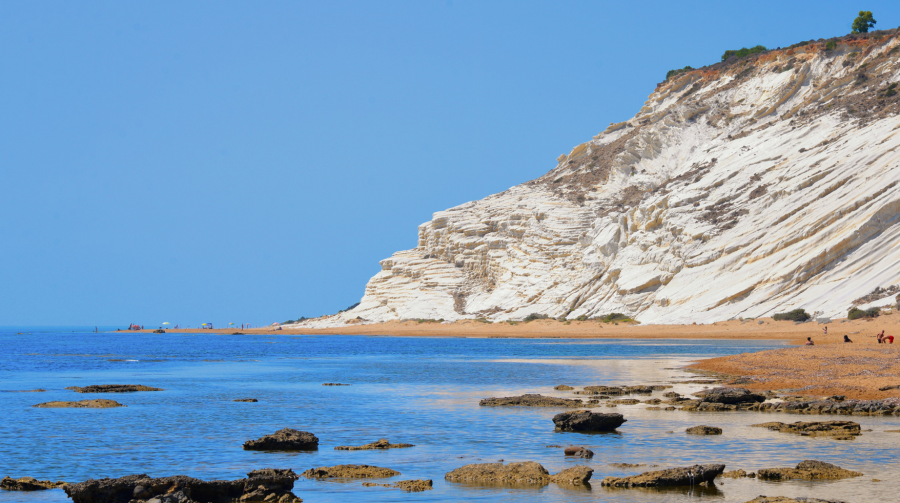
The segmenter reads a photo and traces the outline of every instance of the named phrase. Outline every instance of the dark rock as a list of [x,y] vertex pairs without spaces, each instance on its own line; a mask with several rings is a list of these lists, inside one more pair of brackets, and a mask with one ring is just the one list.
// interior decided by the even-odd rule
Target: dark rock
[[359,465],[348,464],[329,467],[312,468],[302,473],[301,476],[313,479],[340,478],[364,479],[373,478],[386,478],[400,475],[400,472],[388,468],[366,465]]
[[589,459],[593,458],[594,452],[587,448],[578,446],[569,446],[564,449],[564,455]]
[[391,444],[388,439],[378,439],[380,440],[360,446],[339,446],[335,447],[335,450],[379,450],[397,448],[405,448],[414,447],[413,444],[400,443],[396,444]]
[[754,393],[744,388],[738,388],[718,387],[694,393],[694,395],[700,397],[700,402],[707,402],[723,404],[737,404],[763,402],[766,398],[763,394]]
[[433,487],[433,483],[431,479],[419,479],[415,480],[405,480],[394,483],[393,488],[400,489],[409,492],[421,492],[427,490],[431,490]]
[[12,491],[32,491],[52,489],[64,486],[66,483],[61,481],[55,482],[47,480],[44,481],[38,480],[32,477],[22,477],[16,480],[6,475],[0,482],[0,489]]
[[162,329],[159,329],[155,330],[151,333],[162,334],[166,333],[166,331]]
[[292,492],[294,482],[298,477],[291,469],[265,469],[249,472],[248,478],[231,481],[205,481],[185,476],[174,476],[154,479],[146,475],[132,475],[115,479],[90,480],[76,484],[67,484],[63,488],[67,495],[76,503],[213,503],[302,503],[301,499],[296,497]]
[[106,399],[92,399],[94,400],[71,401],[59,401],[47,402],[34,405],[33,407],[42,408],[106,408],[125,407],[125,406],[115,401]]
[[760,469],[757,474],[760,479],[769,480],[790,480],[794,479],[811,480],[824,480],[828,479],[832,480],[862,476],[863,473],[847,470],[832,464],[813,460],[805,460],[800,463],[794,468],[782,468]]
[[164,391],[163,389],[141,385],[125,384],[109,384],[107,385],[92,385],[84,387],[68,387],[64,389],[75,391],[79,393],[120,393],[144,391]]
[[721,428],[701,425],[702,426],[697,426],[686,429],[686,433],[696,435],[721,435],[723,431]]
[[237,402],[242,402],[253,403],[258,402],[258,399],[252,398],[245,398],[243,399],[236,399],[232,401]]
[[566,391],[575,389],[571,386],[565,385],[558,385],[553,388],[556,390],[564,390]]
[[639,487],[694,486],[703,483],[712,484],[715,478],[724,471],[725,465],[716,464],[712,465],[695,465],[690,467],[674,468],[658,471],[648,472],[633,476],[620,478],[616,477],[607,477],[601,482],[601,486],[626,488]]
[[585,432],[599,432],[612,431],[627,421],[622,414],[614,413],[596,413],[586,410],[575,411],[560,413],[553,417],[553,421],[558,431]]
[[479,405],[484,406],[520,406],[543,407],[580,407],[584,406],[583,402],[578,399],[568,399],[543,396],[539,394],[526,394],[520,396],[484,399],[480,401]]
[[741,469],[731,471],[722,473],[720,477],[727,478],[755,478],[757,473],[753,472],[747,472]]
[[640,403],[640,400],[636,399],[617,399],[610,402],[611,403],[615,404],[630,405]]
[[750,425],[756,427],[764,427],[772,431],[797,434],[805,436],[826,436],[838,439],[850,439],[861,434],[861,429],[858,423],[850,421],[826,421],[822,422],[797,422],[789,424],[778,422],[770,422]]
[[351,386],[351,384],[337,383],[323,383],[323,386]]
[[267,435],[257,440],[249,440],[243,444],[243,449],[248,450],[275,450],[282,451],[305,450],[317,450],[319,440],[314,434],[288,428],[284,428],[271,435]]

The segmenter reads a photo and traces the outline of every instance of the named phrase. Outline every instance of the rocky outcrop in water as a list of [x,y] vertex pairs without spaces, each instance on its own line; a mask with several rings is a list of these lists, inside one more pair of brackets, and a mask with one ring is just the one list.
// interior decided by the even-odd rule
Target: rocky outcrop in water
[[778,468],[760,469],[757,473],[758,478],[765,480],[790,480],[794,479],[811,480],[832,480],[857,477],[863,475],[863,473],[844,469],[835,465],[824,462],[812,460],[806,460],[801,462],[794,468]]
[[586,447],[576,446],[569,446],[564,449],[564,455],[569,456],[582,458],[589,459],[593,458],[594,452]]
[[414,447],[413,444],[400,443],[396,444],[391,444],[388,439],[383,438],[371,443],[359,446],[339,446],[335,447],[335,450],[346,450],[350,451],[361,450],[378,450],[398,448],[405,448]]
[[402,473],[391,469],[367,465],[346,464],[327,467],[313,468],[303,472],[301,476],[312,479],[346,478],[357,479],[387,478],[399,475]]
[[105,408],[126,407],[124,405],[112,400],[104,399],[92,399],[94,400],[71,401],[55,401],[42,403],[34,405],[33,407],[42,408]]
[[144,391],[164,391],[164,389],[141,385],[127,384],[108,384],[106,385],[91,385],[84,387],[78,387],[74,386],[64,388],[80,393],[126,393]]
[[586,410],[573,411],[561,413],[554,416],[553,421],[558,431],[581,432],[602,432],[613,431],[627,421],[622,414],[614,413],[596,413]]
[[694,393],[694,395],[700,397],[700,402],[707,402],[725,404],[733,404],[756,403],[765,401],[766,397],[762,394],[754,393],[744,388],[718,387]]
[[32,477],[23,477],[16,479],[6,476],[0,482],[0,489],[12,491],[32,491],[52,489],[64,486],[66,483],[61,481],[55,482],[47,480],[38,480]]
[[245,398],[243,399],[237,399],[233,400],[233,402],[237,402],[254,403],[258,402],[258,399],[252,398]]
[[563,470],[556,474],[550,476],[550,482],[560,485],[583,485],[587,484],[591,477],[594,470],[586,466],[575,466]]
[[727,478],[756,478],[756,472],[749,472],[749,473],[741,469],[737,469],[739,470],[735,470],[727,472],[723,472],[720,477]]
[[249,440],[243,444],[243,449],[248,450],[294,451],[318,450],[318,437],[311,433],[288,428],[284,428],[271,435],[267,435],[257,440]]
[[850,421],[826,421],[824,422],[797,422],[788,424],[780,422],[770,422],[750,425],[756,427],[763,427],[769,430],[806,436],[826,436],[838,439],[850,439],[861,434],[861,429],[858,423]]
[[248,478],[231,481],[205,481],[185,476],[176,476],[160,478],[151,478],[145,474],[128,476],[115,479],[93,479],[77,484],[67,484],[63,488],[67,495],[76,503],[270,503],[302,503],[301,499],[295,496],[292,492],[294,482],[298,477],[291,469],[264,469],[250,472]]
[[721,428],[709,426],[701,425],[699,426],[691,427],[686,429],[686,434],[699,435],[721,435],[723,431]]
[[508,464],[495,463],[469,464],[448,472],[445,476],[446,481],[455,482],[482,483],[501,485],[547,485],[550,481],[549,472],[537,462],[528,461]]
[[482,399],[478,404],[482,406],[519,406],[542,407],[580,407],[584,406],[583,402],[578,399],[568,399],[544,396],[539,394],[526,394],[520,396]]
[[555,390],[566,391],[572,390],[575,389],[571,386],[565,385],[558,385],[554,387]]
[[695,465],[690,467],[676,468],[643,473],[638,475],[620,478],[616,477],[607,477],[601,482],[601,486],[622,488],[645,487],[661,487],[707,485],[711,485],[716,477],[724,471],[725,465],[717,464],[710,465]]
[[673,387],[669,385],[648,385],[626,386],[613,386],[597,385],[595,386],[585,386],[582,390],[574,392],[575,394],[590,395],[604,395],[615,396],[637,394],[650,394],[654,391]]
[[417,479],[415,480],[411,480],[399,481],[393,484],[385,484],[366,482],[362,484],[365,487],[381,487],[399,489],[409,492],[420,492],[433,489],[433,482],[429,479]]
[[323,386],[351,386],[351,384],[339,383],[334,383],[328,382],[330,383],[323,383]]

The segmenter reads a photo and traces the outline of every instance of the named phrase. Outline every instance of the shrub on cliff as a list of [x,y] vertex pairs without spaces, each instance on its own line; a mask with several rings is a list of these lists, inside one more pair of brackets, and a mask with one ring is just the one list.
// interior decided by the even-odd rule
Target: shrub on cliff
[[874,19],[872,11],[859,11],[859,16],[852,22],[852,33],[866,33],[878,22]]
[[776,313],[772,318],[777,321],[786,320],[801,322],[807,321],[812,317],[803,309],[796,309],[791,311],[782,313]]
[[600,320],[606,323],[609,323],[617,321],[631,321],[630,317],[624,314],[620,313],[611,313],[599,318]]
[[866,310],[862,310],[858,308],[854,307],[849,310],[848,314],[848,318],[851,320],[862,318],[872,318],[876,317],[880,315],[880,308],[876,307],[870,308]]
[[681,69],[674,69],[667,72],[666,76],[666,80],[676,75],[692,70],[694,70],[694,68],[688,65]]
[[525,317],[523,321],[526,322],[534,321],[535,320],[548,319],[549,315],[536,313],[532,313]]
[[735,57],[739,58],[753,54],[764,52],[768,49],[764,46],[758,45],[751,48],[742,48],[738,50],[726,50],[720,60],[725,61],[731,57]]

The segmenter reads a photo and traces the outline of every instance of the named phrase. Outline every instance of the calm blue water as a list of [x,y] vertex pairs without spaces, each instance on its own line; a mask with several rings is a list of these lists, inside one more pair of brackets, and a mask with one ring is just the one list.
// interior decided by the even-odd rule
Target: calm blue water
[[[629,421],[614,434],[592,435],[553,432],[552,417],[559,409],[479,408],[480,398],[532,392],[570,397],[572,393],[553,391],[554,385],[639,384],[665,383],[690,376],[678,368],[696,359],[780,347],[778,341],[544,340],[330,336],[92,333],[86,331],[13,327],[0,330],[0,474],[72,481],[140,473],[156,476],[183,474],[205,479],[244,477],[250,470],[268,467],[303,469],[345,463],[374,464],[402,472],[395,480],[432,478],[435,490],[414,494],[347,482],[298,480],[294,492],[308,502],[369,501],[575,501],[676,502],[703,499],[742,503],[760,494],[840,498],[849,501],[892,501],[900,488],[896,480],[900,435],[883,431],[900,428],[896,418],[854,418],[872,431],[851,442],[795,437],[748,426],[769,420],[798,421],[808,417],[751,413],[691,413],[646,410],[646,404],[598,410],[622,412]],[[652,468],[619,469],[608,466],[615,462],[658,464],[662,467],[713,462],[747,470],[795,464],[804,459],[819,459],[864,472],[866,477],[835,482],[781,483],[726,479],[718,488],[706,492],[607,490],[598,485],[604,476],[635,474]],[[564,458],[551,444],[590,446],[597,455],[586,463],[595,469],[592,490],[484,488],[447,483],[444,473],[470,462],[538,460],[553,473],[580,462]],[[242,451],[241,443],[285,427],[314,432],[320,438],[320,450],[312,453],[267,453]],[[38,402],[112,397],[128,407],[100,410],[31,408]],[[162,392],[84,395],[63,388],[108,383],[143,384],[167,389]],[[365,444],[382,437],[415,444],[415,448],[385,451],[333,451],[333,446]],[[62,490],[25,494],[0,491],[0,501],[68,502]],[[724,427],[722,437],[688,437],[683,430],[700,423]],[[688,392],[702,388],[698,385],[677,385],[675,391]],[[235,403],[233,398],[259,398],[259,403]],[[351,383],[350,387],[323,387],[324,382]],[[45,393],[10,392],[44,387]]]

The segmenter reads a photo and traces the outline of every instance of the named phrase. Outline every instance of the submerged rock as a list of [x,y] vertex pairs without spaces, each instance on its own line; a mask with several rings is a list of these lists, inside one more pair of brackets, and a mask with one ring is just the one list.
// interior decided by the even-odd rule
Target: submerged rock
[[74,386],[64,388],[80,393],[123,393],[145,391],[164,391],[164,389],[141,385],[127,384],[108,384],[106,385],[91,385],[84,387],[78,387]]
[[351,386],[351,384],[337,383],[323,383],[323,386]]
[[264,469],[250,472],[248,478],[231,481],[205,481],[181,475],[161,478],[151,478],[145,474],[128,476],[115,479],[90,480],[76,484],[67,484],[63,488],[67,495],[76,503],[235,503],[239,502],[254,503],[303,503],[292,492],[294,482],[298,477],[291,469]]
[[793,479],[812,480],[831,480],[856,477],[864,475],[864,473],[847,470],[832,464],[820,461],[810,460],[801,461],[795,468],[780,468],[760,469],[757,474],[760,479],[769,480],[789,480]]
[[685,429],[686,433],[696,435],[721,435],[723,431],[721,428],[709,426],[701,425]]
[[391,444],[388,439],[380,439],[374,442],[360,446],[339,446],[335,447],[335,450],[347,450],[351,451],[356,450],[374,450],[398,448],[405,448],[414,447],[413,444],[400,443],[396,444]]
[[756,403],[765,401],[766,397],[762,394],[754,393],[744,388],[719,387],[694,393],[694,396],[699,396],[702,402],[708,402],[724,404]]
[[582,391],[576,391],[575,394],[594,395],[600,394],[607,395],[651,394],[655,390],[660,390],[673,387],[669,385],[639,385],[637,386],[585,386]]
[[753,472],[747,472],[741,469],[731,471],[722,473],[720,477],[727,478],[755,478],[757,473]]
[[631,405],[635,404],[640,403],[640,400],[636,399],[618,399],[610,402],[614,404]]
[[421,492],[427,490],[431,490],[433,487],[433,483],[431,479],[417,479],[415,480],[409,480],[399,481],[394,484],[393,487],[399,489],[409,492]]
[[317,450],[319,440],[314,434],[293,429],[285,428],[271,435],[267,435],[257,440],[249,440],[243,444],[243,449],[248,450],[275,450],[282,451],[305,450]]
[[445,475],[446,480],[452,482],[460,482],[505,485],[547,485],[550,481],[550,474],[543,466],[536,462],[529,461],[510,464],[496,463],[469,464],[453,470]]
[[571,386],[565,385],[558,385],[554,387],[555,390],[559,390],[564,391],[572,390],[575,389]]
[[553,421],[558,431],[583,432],[603,432],[612,431],[627,421],[622,414],[614,413],[596,413],[586,410],[575,411],[560,413],[553,417]]
[[564,455],[589,459],[593,458],[594,452],[587,448],[579,446],[569,446],[564,449]]
[[771,497],[763,496],[758,496],[758,497],[745,503],[847,503],[839,500],[826,500],[814,498],[800,497],[796,499],[782,496]]
[[301,476],[312,479],[343,478],[365,479],[374,478],[386,478],[400,475],[401,473],[391,469],[367,465],[360,465],[347,464],[328,467],[312,468],[302,473]]
[[240,402],[253,403],[258,402],[258,399],[252,398],[245,398],[243,399],[236,399],[232,401],[236,402]]
[[568,399],[544,396],[539,394],[526,394],[520,396],[497,398],[490,398],[481,400],[479,405],[484,406],[521,406],[544,407],[581,407],[585,404],[579,399]]
[[838,439],[851,439],[861,434],[860,424],[850,421],[826,421],[824,422],[797,422],[788,424],[780,422],[770,422],[750,425],[756,427],[764,427],[772,431],[797,434],[805,436],[826,436]]
[[104,399],[91,399],[93,400],[71,401],[55,401],[42,403],[34,405],[33,407],[42,408],[105,408],[126,407],[124,405],[112,400]]
[[704,485],[711,485],[716,477],[724,471],[725,465],[717,464],[710,465],[695,465],[690,467],[674,468],[664,470],[649,472],[627,477],[607,477],[601,482],[601,486],[626,488],[639,487],[658,487]]
[[32,477],[23,477],[16,479],[6,476],[0,482],[0,489],[12,491],[32,491],[52,489],[64,486],[66,483],[61,481],[55,482],[47,480],[44,481],[38,480]]
[[576,466],[565,469],[554,475],[550,476],[550,481],[559,485],[585,485],[590,479],[594,470],[586,466]]

